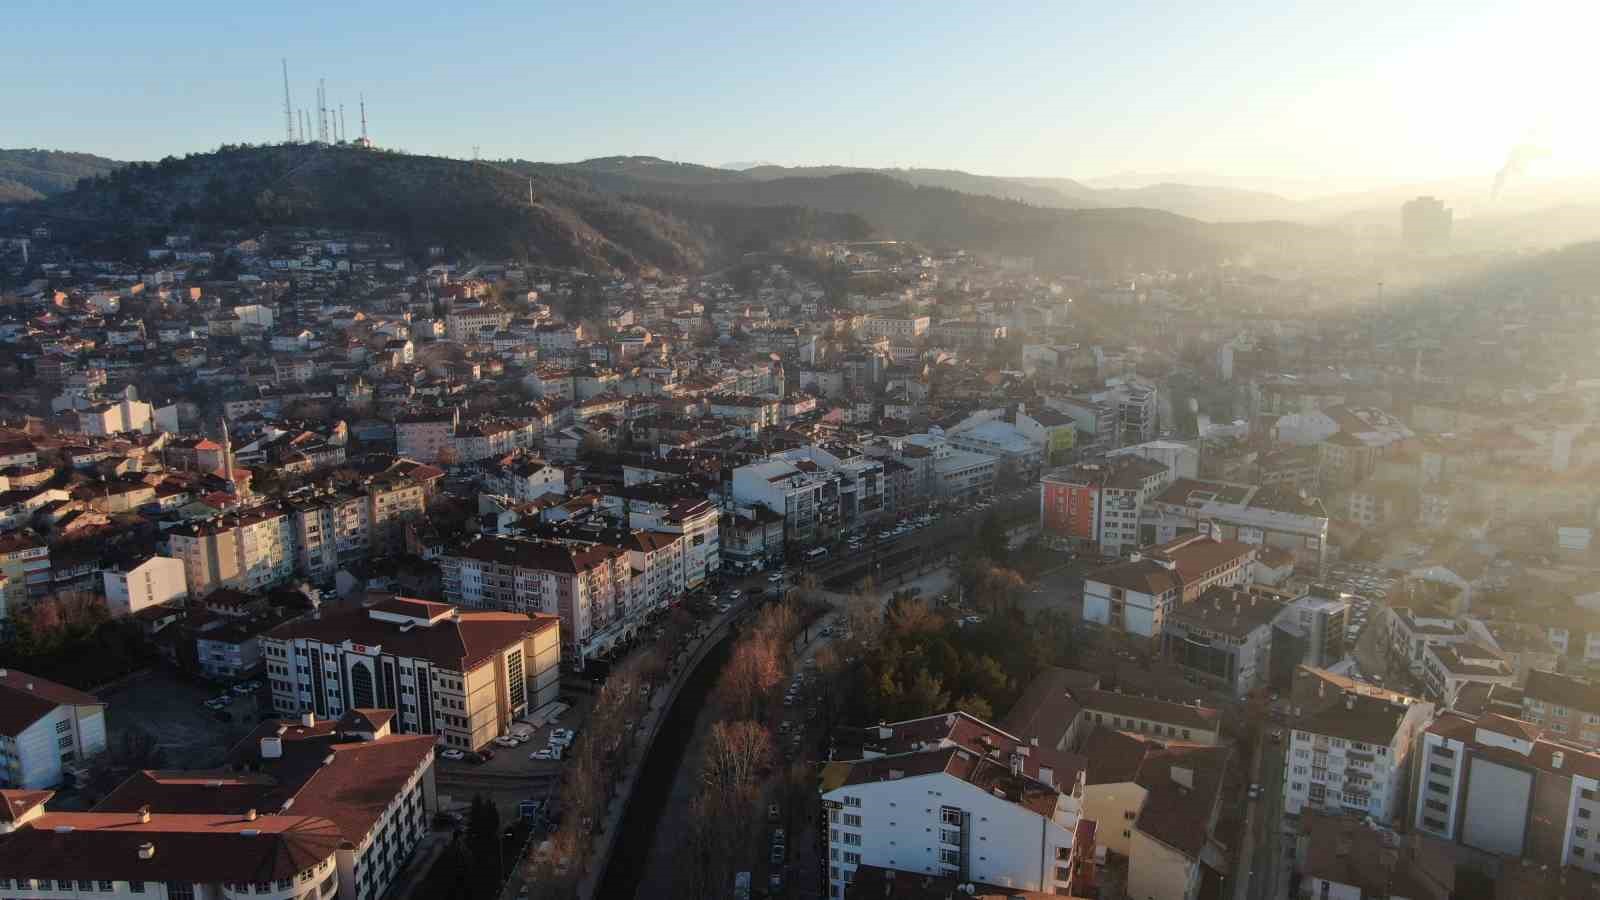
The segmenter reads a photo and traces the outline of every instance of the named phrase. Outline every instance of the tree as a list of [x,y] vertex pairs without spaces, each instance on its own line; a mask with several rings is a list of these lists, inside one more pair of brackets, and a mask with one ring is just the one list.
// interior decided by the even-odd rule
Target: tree
[[744,720],[733,722],[717,722],[712,725],[705,753],[705,778],[709,787],[719,790],[741,790],[754,784],[759,773],[769,766],[773,755],[771,734],[766,727],[756,721]]
[[473,879],[476,895],[481,898],[493,897],[505,874],[503,867],[503,852],[499,813],[493,802],[481,794],[474,794],[469,809],[466,838],[466,845],[473,859]]
[[919,672],[904,696],[902,714],[896,718],[911,718],[935,714],[950,707],[950,696],[944,689],[940,679],[925,670]]

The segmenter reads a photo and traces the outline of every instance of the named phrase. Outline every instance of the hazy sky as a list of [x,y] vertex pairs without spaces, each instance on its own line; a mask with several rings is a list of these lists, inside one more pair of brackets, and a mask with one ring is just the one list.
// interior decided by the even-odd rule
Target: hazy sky
[[713,3],[447,3],[398,0],[333,3],[97,2],[10,0],[0,44],[0,146],[44,146],[139,160],[284,136],[279,58],[288,56],[294,104],[310,108],[319,75],[355,135],[357,94],[366,94],[371,135],[380,144],[419,152],[558,160],[634,152],[714,164],[736,161],[951,167],[989,174],[1088,177],[1131,171],[1204,171],[1236,175],[1311,177],[1492,175],[1513,145],[1532,139],[1551,151],[1535,168],[1553,174],[1600,168],[1600,117],[1593,112],[1594,48],[1600,5],[1593,2],[1381,2],[1143,3]]

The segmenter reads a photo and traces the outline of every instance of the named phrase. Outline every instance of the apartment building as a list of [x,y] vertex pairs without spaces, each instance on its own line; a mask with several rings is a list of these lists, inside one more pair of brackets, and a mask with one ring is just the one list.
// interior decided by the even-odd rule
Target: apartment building
[[602,654],[615,643],[638,630],[647,610],[629,605],[634,597],[628,550],[610,544],[572,540],[527,539],[495,536],[479,538],[463,549],[447,552],[440,560],[446,601],[471,609],[488,609],[555,615],[561,620],[562,655],[580,669],[586,660]]
[[1232,751],[1230,747],[1172,744],[1110,729],[1096,729],[1087,740],[1083,751],[1086,767],[1083,808],[1085,816],[1098,822],[1097,843],[1127,859],[1127,896],[1159,900],[1194,900],[1199,894],[1207,859],[1217,859],[1225,846],[1215,831],[1221,816],[1225,774]]
[[1292,678],[1294,670],[1301,665],[1325,667],[1337,664],[1345,658],[1347,647],[1347,630],[1351,605],[1348,595],[1313,584],[1304,594],[1284,593],[1279,595],[1287,602],[1274,624],[1272,659],[1273,670],[1268,680],[1286,682]]
[[873,338],[887,338],[893,341],[910,342],[928,333],[931,323],[931,316],[905,313],[893,313],[886,311],[866,316],[860,327],[863,334]]
[[[681,555],[683,571],[682,580],[683,590],[694,590],[722,569],[721,551],[720,510],[709,501],[685,491],[678,492],[676,496],[654,492],[640,484],[623,490],[629,492],[627,522],[630,529],[682,536],[682,542],[678,551]],[[650,494],[657,499],[647,501],[640,494]]]
[[454,451],[452,440],[459,421],[459,409],[453,408],[414,412],[401,416],[395,424],[396,451],[398,455],[428,463],[437,462]]
[[1211,746],[1219,744],[1221,735],[1221,715],[1218,709],[1192,704],[1175,703],[1126,693],[1089,688],[1076,688],[1067,692],[1082,711],[1085,721],[1095,727],[1147,735],[1159,740]]
[[533,501],[548,493],[565,494],[567,490],[564,469],[538,458],[520,456],[515,458],[487,461],[480,466],[483,489],[487,491],[525,501]]
[[1301,571],[1319,574],[1325,568],[1330,517],[1321,500],[1289,487],[1249,485],[1230,482],[1179,479],[1144,506],[1144,521],[1156,541],[1164,541],[1203,522],[1213,522],[1227,538],[1289,552]]
[[1426,644],[1423,649],[1423,682],[1428,696],[1447,708],[1453,708],[1466,685],[1473,684],[1513,686],[1516,681],[1516,672],[1497,650],[1474,641],[1469,640],[1451,644]]
[[1387,608],[1388,659],[1393,663],[1404,663],[1412,675],[1419,679],[1425,678],[1427,648],[1463,643],[1469,639],[1467,632],[1452,615],[1445,614],[1436,608],[1420,611],[1401,606]]
[[1591,746],[1600,745],[1600,688],[1586,678],[1549,671],[1534,670],[1527,673],[1526,681],[1521,692],[1521,718],[1543,729],[1557,740],[1577,741]]
[[808,460],[794,461],[778,458],[734,468],[731,487],[736,504],[743,507],[761,505],[784,517],[786,541],[803,544],[813,542],[837,529],[840,523],[838,477]]
[[858,755],[824,764],[819,787],[828,829],[828,898],[842,898],[860,866],[874,866],[918,876],[950,877],[1020,890],[1070,894],[1083,860],[1092,859],[1094,824],[1081,816],[1082,767],[1075,757],[1041,748],[961,712],[871,727]]
[[158,555],[151,555],[123,561],[101,572],[107,609],[115,617],[128,616],[153,606],[181,603],[189,597],[185,564],[179,559]]
[[1600,834],[1595,831],[1600,818],[1600,756],[1583,746],[1554,739],[1536,725],[1492,713],[1474,718],[1453,712],[1440,715],[1421,735],[1418,785],[1412,826],[1420,833],[1488,853],[1525,860],[1532,865],[1575,868],[1588,873],[1600,873]]
[[0,574],[3,578],[3,592],[4,603],[0,605],[0,620],[8,617],[10,608],[17,604],[46,595],[51,589],[51,564],[48,544],[31,533],[14,532],[0,536]]
[[1195,601],[1210,587],[1248,584],[1256,548],[1233,541],[1218,540],[1208,534],[1187,537],[1134,554],[1130,559],[1091,571],[1084,578],[1084,620],[1145,638],[1160,639],[1167,614],[1181,604]]
[[559,623],[555,616],[493,611],[461,611],[451,605],[395,596],[369,607],[323,613],[280,625],[264,635],[261,642],[274,709],[285,715],[343,716],[353,710],[392,710],[397,733],[436,735],[449,746],[475,751],[509,730],[511,721],[554,701],[558,692],[561,652]]
[[268,504],[249,510],[178,526],[167,533],[171,556],[183,561],[191,594],[200,597],[223,586],[249,591],[257,591],[286,580],[292,576],[297,561],[294,520],[289,510],[280,505]]
[[69,767],[78,767],[106,749],[106,735],[104,718],[105,704],[90,694],[13,669],[0,669],[0,786],[32,790],[57,786]]
[[1109,555],[1119,555],[1150,541],[1141,541],[1141,518],[1144,504],[1162,491],[1168,482],[1170,470],[1162,463],[1133,456],[1056,469],[1041,478],[1041,530],[1046,536],[1071,547],[1092,550]]
[[146,770],[133,775],[90,812],[52,812],[42,808],[50,793],[6,796],[12,815],[0,829],[0,880],[7,881],[6,892],[28,897],[211,898],[261,897],[273,900],[381,897],[392,887],[427,833],[437,807],[432,738],[390,734],[385,712],[375,710],[334,721],[266,722],[230,751],[225,770],[200,772]]
[[1161,629],[1162,654],[1197,682],[1241,699],[1268,683],[1275,623],[1286,608],[1273,592],[1221,585],[1208,588],[1194,602],[1175,605],[1164,617]]
[[1316,687],[1327,698],[1319,708],[1306,710],[1295,720],[1286,749],[1283,812],[1296,815],[1306,808],[1371,816],[1381,823],[1396,823],[1407,813],[1408,773],[1415,742],[1433,715],[1433,704],[1393,692],[1338,690],[1336,683],[1321,682]]

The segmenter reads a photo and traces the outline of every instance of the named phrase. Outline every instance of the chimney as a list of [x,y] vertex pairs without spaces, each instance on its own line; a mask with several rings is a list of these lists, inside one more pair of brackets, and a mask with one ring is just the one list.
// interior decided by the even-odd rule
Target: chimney
[[137,854],[139,859],[144,860],[152,859],[155,855],[155,845],[151,842],[144,842],[139,845],[137,849]]
[[1558,770],[1562,768],[1564,763],[1564,751],[1553,751],[1551,758],[1551,765],[1552,769]]
[[1356,696],[1355,692],[1347,692],[1344,699],[1345,701],[1345,708],[1348,710],[1353,710],[1355,704]]
[[245,814],[245,821],[255,821],[259,815],[255,808],[249,808]]
[[877,734],[879,739],[886,740],[892,738],[894,733],[893,728],[881,723],[880,724],[877,729]]
[[1033,747],[1039,747],[1039,738],[1036,736],[1034,736],[1029,738],[1029,745]]
[[268,736],[260,738],[260,753],[262,760],[282,758],[282,741],[280,737],[274,736]]
[[149,805],[145,805],[139,808],[139,822],[142,824],[148,824],[151,819],[151,813]]
[[1015,752],[1010,755],[1010,771],[1013,776],[1020,775],[1023,765],[1023,756],[1019,753]]
[[314,712],[306,712],[302,714],[301,723],[304,727],[314,727],[316,723],[316,717]]

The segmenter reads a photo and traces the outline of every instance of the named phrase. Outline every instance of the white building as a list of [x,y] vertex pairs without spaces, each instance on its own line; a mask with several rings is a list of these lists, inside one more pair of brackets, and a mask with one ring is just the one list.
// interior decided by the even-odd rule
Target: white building
[[131,615],[151,606],[182,602],[189,597],[185,567],[183,560],[157,555],[154,555],[102,572],[107,607],[113,616]]
[[1084,578],[1084,620],[1148,639],[1161,637],[1168,614],[1181,604],[1195,602],[1208,588],[1247,585],[1256,553],[1253,547],[1232,541],[1219,541],[1207,535],[1193,536],[1133,554],[1130,559],[1091,571]]
[[229,772],[141,771],[124,782],[90,812],[54,812],[43,809],[51,794],[6,792],[7,819],[0,827],[0,880],[7,895],[32,898],[85,897],[233,900],[245,897],[280,900],[382,897],[393,885],[428,832],[437,806],[432,738],[390,734],[387,713],[375,710],[337,721],[265,722],[229,753]]
[[1319,710],[1307,712],[1294,722],[1291,741],[1287,744],[1284,781],[1284,813],[1297,814],[1307,806],[1329,811],[1368,815],[1385,824],[1398,822],[1405,814],[1408,796],[1407,773],[1415,740],[1433,716],[1433,704],[1389,692],[1362,692],[1347,690]]
[[79,766],[106,749],[104,716],[105,704],[93,696],[51,681],[14,670],[0,669],[0,786],[28,789],[50,788],[60,784],[66,767]]
[[1069,894],[1076,866],[1075,839],[1093,833],[1093,823],[1081,818],[1082,770],[1064,766],[1065,759],[960,712],[868,729],[868,742],[858,759],[828,763],[822,770],[820,792],[828,823],[828,897],[839,899],[859,866],[870,865],[917,875],[943,876],[1022,890]]

